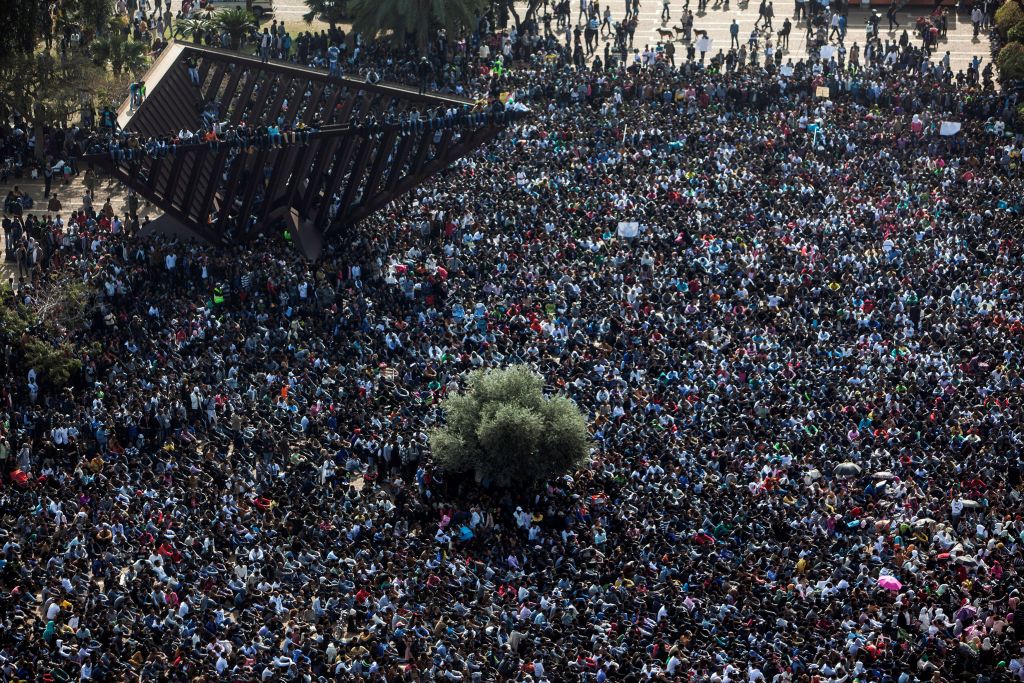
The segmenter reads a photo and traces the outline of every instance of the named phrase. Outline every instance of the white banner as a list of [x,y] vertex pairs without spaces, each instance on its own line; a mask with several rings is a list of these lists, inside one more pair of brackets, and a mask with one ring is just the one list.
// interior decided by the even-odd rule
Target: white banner
[[637,236],[639,231],[639,222],[631,221],[621,221],[618,223],[617,234],[621,237],[629,239]]
[[961,129],[961,122],[942,121],[940,127],[940,136],[951,136],[957,134]]

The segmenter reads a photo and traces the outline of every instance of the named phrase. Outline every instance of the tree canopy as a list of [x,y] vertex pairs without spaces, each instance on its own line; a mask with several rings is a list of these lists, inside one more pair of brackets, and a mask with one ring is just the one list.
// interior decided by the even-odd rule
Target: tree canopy
[[995,16],[997,29],[1007,42],[1002,47],[998,53],[995,61],[999,71],[1000,80],[1006,85],[1011,86],[1017,82],[1024,81],[1024,3],[1013,0],[1009,0],[998,9]]
[[92,309],[88,285],[74,277],[60,277],[42,284],[36,289],[30,303],[26,304],[6,285],[0,289],[0,339],[10,345],[23,357],[26,365],[37,370],[41,387],[53,390],[62,388],[82,366],[77,349],[71,339],[75,331],[81,328]]
[[[42,0],[19,0],[7,4],[5,11],[6,29],[0,37],[0,90],[10,95],[0,100],[0,118],[16,117],[35,127],[51,124],[64,124],[91,99],[122,98],[130,72],[145,67],[146,47],[121,35],[113,20],[113,0],[69,0],[58,3],[49,3]],[[74,49],[59,54],[53,40],[66,31],[78,32],[84,50]]]
[[372,37],[390,33],[394,42],[401,42],[411,35],[421,53],[426,53],[429,42],[438,29],[443,28],[453,37],[463,28],[473,29],[478,19],[488,6],[487,0],[351,0],[349,7],[353,20],[353,29]]
[[258,24],[253,14],[247,10],[240,8],[232,8],[219,11],[214,16],[214,22],[217,28],[227,33],[230,37],[232,49],[238,49],[244,36],[256,30]]
[[347,4],[346,0],[304,0],[309,11],[303,15],[303,20],[307,23],[311,23],[317,20],[328,24],[332,30],[341,22],[347,18]]
[[129,39],[118,33],[112,33],[111,35],[102,37],[92,42],[90,46],[90,53],[95,64],[104,67],[109,63],[114,74],[119,75],[126,72],[134,72],[139,71],[145,66],[147,49],[144,43]]
[[478,482],[501,486],[528,485],[562,475],[580,466],[588,459],[590,438],[583,418],[574,402],[562,396],[545,397],[543,378],[525,366],[513,366],[505,369],[481,370],[469,373],[467,391],[447,397],[442,404],[446,417],[446,427],[433,431],[430,441],[434,458],[447,471],[473,473]]

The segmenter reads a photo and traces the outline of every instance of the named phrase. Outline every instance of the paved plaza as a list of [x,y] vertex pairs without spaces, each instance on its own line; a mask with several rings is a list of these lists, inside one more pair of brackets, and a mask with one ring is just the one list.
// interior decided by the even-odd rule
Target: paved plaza
[[[748,38],[758,18],[758,0],[748,2],[730,2],[729,11],[711,4],[704,14],[695,14],[694,29],[706,31],[713,42],[714,53],[720,48],[727,49],[730,42],[729,27],[734,19],[739,23],[741,42]],[[973,29],[967,15],[961,16],[954,7],[948,7],[948,36],[940,42],[938,56],[949,50],[953,70],[964,69],[974,55],[978,55],[985,59],[989,58],[989,40],[985,32],[977,39],[973,39]],[[683,2],[678,0],[671,6],[671,20],[663,25],[661,18],[661,4],[659,0],[642,0],[634,46],[642,49],[645,44],[655,45],[661,38],[657,32],[659,28],[678,26]],[[886,31],[885,7],[877,9],[882,16],[880,29],[883,40],[898,40],[903,29],[908,28],[913,43],[921,43],[913,30],[916,19],[930,13],[927,8],[906,8],[898,13],[899,28],[892,32]],[[855,42],[862,47],[865,43],[867,19],[871,10],[858,7],[850,10],[848,17],[848,30],[845,45],[849,49]],[[795,24],[790,37],[788,57],[798,58],[806,56],[806,22]],[[786,16],[793,17],[794,7],[793,2],[775,2],[774,30],[779,30]],[[625,0],[611,0],[613,17],[622,17],[625,10]],[[692,11],[696,10],[697,4],[695,0],[689,4]]]
[[[747,2],[730,1],[729,11],[711,2],[706,13],[696,14],[697,0],[691,0],[689,8],[695,12],[694,29],[707,31],[716,52],[721,47],[727,48],[729,44],[729,26],[734,18],[740,26],[740,38],[745,41],[758,17],[758,0]],[[972,27],[967,14],[951,6],[946,9],[949,13],[948,36],[940,42],[939,57],[948,49],[954,71],[965,67],[974,55],[989,60],[989,41],[986,32],[974,40]],[[683,5],[681,0],[672,0],[670,21],[663,23],[660,18],[662,9],[661,0],[641,0],[638,27],[633,44],[642,51],[645,44],[653,46],[662,39],[657,33],[657,29],[678,26]],[[908,7],[897,13],[901,28],[891,33],[886,31],[885,7],[878,7],[878,12],[882,15],[881,28],[883,39],[897,40],[903,28],[908,28],[915,43],[920,41],[913,33],[913,25],[917,18],[929,14],[929,8]],[[296,31],[306,27],[301,18],[306,11],[306,5],[299,0],[275,1],[275,15],[278,20],[283,20]],[[855,42],[863,47],[866,34],[866,21],[870,11],[857,6],[849,11],[847,49]],[[788,55],[797,58],[806,56],[806,23],[795,24],[791,35]],[[786,16],[793,17],[794,2],[782,0],[775,3],[775,29],[780,28]],[[625,14],[625,0],[611,0],[600,3],[601,7],[611,5],[613,21],[620,21]],[[575,21],[578,10],[578,0],[572,0],[572,17]],[[521,3],[520,16],[525,14],[525,3]]]
[[[731,1],[727,10],[711,1],[705,13],[696,14],[697,0],[691,0],[689,8],[695,12],[694,29],[707,31],[713,42],[714,52],[729,45],[729,26],[734,18],[740,26],[740,38],[745,41],[758,17],[759,0],[744,2]],[[947,37],[940,41],[940,57],[946,50],[950,51],[953,70],[963,69],[976,54],[986,61],[990,58],[987,31],[975,40],[968,14],[951,6],[946,8],[949,13]],[[678,26],[683,4],[682,0],[672,0],[670,22],[661,22],[662,0],[641,0],[638,27],[633,44],[642,51],[645,45],[654,45],[661,40],[657,29]],[[308,10],[301,0],[276,0],[274,4],[276,18],[286,22],[293,34],[309,27],[302,20],[302,15]],[[909,6],[898,13],[901,29],[890,33],[886,31],[885,6],[876,8],[882,16],[881,27],[883,39],[897,40],[903,28],[908,28],[915,43],[920,41],[913,33],[913,25],[917,18],[929,14],[929,8]],[[871,11],[858,6],[850,9],[848,21],[847,49],[855,42],[864,47],[866,32],[866,21]],[[795,24],[791,35],[788,55],[797,58],[806,56],[806,23]],[[775,29],[780,28],[786,16],[793,17],[794,5],[791,0],[781,0],[775,3]],[[625,15],[625,0],[609,0],[600,3],[601,8],[610,4],[613,21],[620,21]],[[578,0],[571,0],[573,21],[577,18]],[[520,3],[520,17],[524,16],[526,9],[525,3]]]

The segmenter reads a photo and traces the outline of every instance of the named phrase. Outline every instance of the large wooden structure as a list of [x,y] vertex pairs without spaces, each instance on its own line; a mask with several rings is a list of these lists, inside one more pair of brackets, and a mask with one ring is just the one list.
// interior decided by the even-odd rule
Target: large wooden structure
[[[428,121],[428,113],[473,112],[471,101],[460,97],[421,93],[410,87],[331,76],[326,72],[276,61],[265,62],[228,51],[173,42],[154,64],[146,78],[148,97],[129,117],[126,103],[118,113],[123,129],[147,138],[202,128],[204,114],[234,128],[244,121],[249,128],[272,124],[318,126],[304,143],[239,150],[234,145],[180,144],[172,155],[142,155],[116,160],[110,154],[93,154],[91,160],[105,165],[114,176],[201,237],[216,244],[244,240],[266,226],[283,221],[318,237],[364,218],[497,135],[513,116],[463,116],[455,122]],[[425,123],[401,126],[398,121],[415,111]],[[367,130],[366,121],[396,121]]]

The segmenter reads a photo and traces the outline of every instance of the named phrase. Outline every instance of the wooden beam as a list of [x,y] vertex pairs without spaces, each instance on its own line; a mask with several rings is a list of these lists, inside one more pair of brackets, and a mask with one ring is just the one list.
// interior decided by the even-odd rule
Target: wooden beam
[[383,172],[388,161],[395,149],[395,144],[398,134],[397,130],[392,129],[384,133],[383,137],[376,147],[375,157],[368,175],[366,183],[361,192],[361,197],[366,198],[374,194],[379,183]]
[[369,155],[374,146],[375,141],[370,138],[364,138],[361,144],[351,171],[348,177],[348,182],[341,199],[341,204],[342,210],[338,216],[344,216],[351,205],[353,199],[357,188],[368,163]]
[[499,127],[489,127],[471,136],[467,136],[458,142],[448,147],[444,154],[427,163],[417,174],[406,176],[395,184],[391,191],[377,194],[353,209],[346,223],[353,224],[363,219],[421,183],[426,179],[448,167],[462,157],[495,137],[503,129]]
[[252,175],[248,186],[243,195],[243,201],[238,213],[239,220],[241,225],[247,224],[252,212],[252,206],[257,190],[262,188],[263,182],[263,170],[269,153],[269,149],[264,149],[257,152],[252,171]]
[[395,155],[395,159],[391,167],[384,187],[385,191],[391,191],[400,178],[405,163],[411,153],[416,136],[410,133],[403,136],[400,142]]
[[229,179],[225,190],[220,199],[220,203],[216,225],[216,231],[222,234],[226,228],[226,222],[229,212],[233,208],[234,198],[238,182],[247,163],[249,154],[243,150],[234,158],[234,165],[229,174]]

